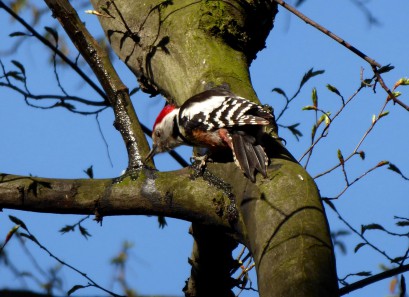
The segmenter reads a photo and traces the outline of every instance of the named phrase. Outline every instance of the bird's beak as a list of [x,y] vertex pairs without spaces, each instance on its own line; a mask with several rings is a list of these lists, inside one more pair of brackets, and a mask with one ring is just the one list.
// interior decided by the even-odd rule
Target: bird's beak
[[145,160],[145,163],[149,161],[149,160],[153,158],[153,157],[156,153],[156,151],[158,147],[158,146],[154,144],[153,143],[152,148],[148,154]]

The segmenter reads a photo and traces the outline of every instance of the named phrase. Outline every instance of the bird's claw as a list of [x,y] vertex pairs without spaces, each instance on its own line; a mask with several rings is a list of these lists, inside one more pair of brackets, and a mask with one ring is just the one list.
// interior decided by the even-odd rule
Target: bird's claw
[[200,171],[204,169],[206,165],[207,161],[211,161],[209,154],[204,154],[206,155],[198,156],[193,156],[190,158],[192,163],[194,163],[194,164]]

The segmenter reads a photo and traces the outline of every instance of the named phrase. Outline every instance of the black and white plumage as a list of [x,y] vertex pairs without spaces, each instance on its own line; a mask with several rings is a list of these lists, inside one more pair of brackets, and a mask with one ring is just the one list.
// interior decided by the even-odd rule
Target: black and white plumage
[[258,105],[223,89],[211,89],[198,94],[190,98],[179,108],[168,104],[157,117],[153,130],[153,147],[147,158],[151,157],[156,153],[166,151],[182,144],[207,148],[213,151],[220,149],[231,149],[236,165],[250,178],[254,183],[256,171],[261,173],[265,178],[268,162],[268,158],[262,145],[261,138],[264,132],[263,127],[273,123],[275,117]]

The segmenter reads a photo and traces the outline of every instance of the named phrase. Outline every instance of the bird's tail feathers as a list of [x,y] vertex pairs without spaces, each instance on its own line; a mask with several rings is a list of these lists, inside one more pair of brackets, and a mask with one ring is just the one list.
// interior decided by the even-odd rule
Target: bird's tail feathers
[[253,182],[255,182],[255,177],[256,171],[260,172],[265,178],[267,175],[266,170],[267,172],[268,159],[266,154],[262,146],[255,143],[255,139],[247,135],[237,134],[233,134],[232,137],[233,151],[233,155],[235,163],[240,167],[247,177]]

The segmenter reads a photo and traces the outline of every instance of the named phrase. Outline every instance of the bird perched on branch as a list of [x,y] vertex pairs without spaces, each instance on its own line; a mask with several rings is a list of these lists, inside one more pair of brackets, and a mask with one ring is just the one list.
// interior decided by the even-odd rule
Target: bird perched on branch
[[273,114],[265,110],[260,106],[244,98],[237,96],[229,91],[220,88],[216,88],[197,94],[189,99],[179,107],[167,104],[159,114],[154,124],[152,137],[153,141],[153,147],[147,157],[147,161],[157,153],[168,151],[181,144],[207,148],[212,152],[222,149],[230,149],[235,163],[251,181],[255,182],[255,175],[258,170],[265,178],[269,160],[267,156],[261,140],[266,126],[275,123]]

